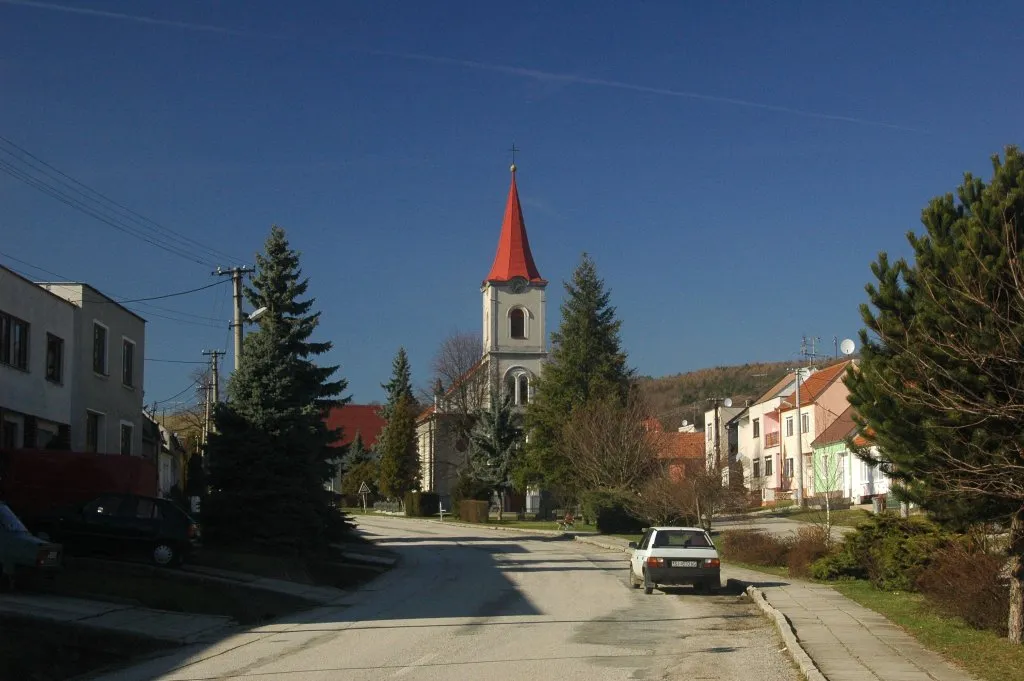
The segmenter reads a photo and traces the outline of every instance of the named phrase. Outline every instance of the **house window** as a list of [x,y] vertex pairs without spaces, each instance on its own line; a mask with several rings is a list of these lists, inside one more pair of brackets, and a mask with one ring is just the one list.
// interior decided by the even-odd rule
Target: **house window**
[[713,431],[710,429],[708,429],[707,432],[707,440],[710,442],[712,439]]
[[8,413],[0,423],[0,433],[2,433],[2,437],[0,437],[0,444],[3,448],[10,449],[20,449],[23,445],[21,439],[22,421],[20,417]]
[[788,478],[793,478],[794,462],[794,458],[786,458],[784,462],[784,476]]
[[108,331],[106,327],[98,322],[94,322],[93,337],[93,369],[95,373],[103,375],[108,375],[108,359],[107,336]]
[[128,339],[123,339],[122,368],[122,384],[129,387],[134,387],[134,361],[135,343]]
[[786,422],[786,436],[788,437],[793,435],[793,417],[787,417]]
[[512,339],[526,339],[526,324],[525,313],[522,308],[514,308],[509,312],[510,328],[510,334]]
[[518,378],[518,403],[522,405],[528,404],[529,400],[529,381],[526,374],[521,374]]
[[63,357],[64,341],[60,338],[54,335],[47,333],[46,360],[46,379],[55,383],[61,383],[63,375]]
[[752,437],[756,438],[760,436],[760,423],[759,419],[753,419],[752,425],[753,431]]
[[132,454],[132,447],[134,426],[130,423],[122,422],[120,428],[120,454],[127,456]]
[[101,446],[103,423],[103,415],[97,412],[87,411],[86,420],[86,451],[94,453],[100,452]]
[[29,323],[0,311],[0,362],[21,370],[28,371],[28,355]]
[[801,414],[801,432],[805,434],[809,432],[809,414],[803,413],[805,414]]
[[760,460],[753,460],[753,478],[761,478],[761,464]]
[[769,456],[764,457],[764,461],[765,475],[770,477],[773,473],[773,457]]

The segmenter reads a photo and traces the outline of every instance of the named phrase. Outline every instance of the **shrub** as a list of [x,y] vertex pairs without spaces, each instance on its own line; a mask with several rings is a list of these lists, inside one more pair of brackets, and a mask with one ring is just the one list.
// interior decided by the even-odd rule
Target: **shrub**
[[807,577],[810,573],[811,566],[820,559],[828,555],[829,551],[828,544],[828,536],[824,527],[810,526],[799,529],[790,547],[787,558],[787,562],[790,576],[795,577]]
[[1007,559],[1003,556],[974,550],[964,542],[957,542],[937,551],[928,569],[920,574],[917,581],[917,587],[937,609],[947,615],[959,617],[975,628],[993,631],[1006,637],[1009,605],[1009,586],[1002,574]]
[[583,516],[588,519],[594,519],[598,532],[602,534],[634,534],[643,531],[645,523],[629,510],[631,499],[626,493],[608,490],[596,490],[583,494]]
[[453,513],[460,513],[460,503],[464,500],[488,501],[492,498],[493,491],[489,486],[474,478],[468,469],[464,469],[459,472],[457,481],[452,490],[452,495]]
[[719,542],[719,547],[724,558],[748,564],[777,567],[785,567],[788,563],[788,557],[792,542],[791,540],[755,530],[735,530],[722,533]]
[[918,576],[929,564],[936,551],[948,545],[950,538],[935,525],[925,520],[915,518],[905,519],[889,512],[874,516],[846,536],[836,552],[817,561],[811,567],[810,574],[817,579],[869,579],[878,589],[915,591]]
[[490,503],[487,501],[464,499],[459,502],[458,512],[460,520],[476,523],[486,523],[489,517],[489,513]]
[[410,492],[405,495],[404,503],[406,516],[417,517],[429,517],[439,514],[440,498],[438,494],[430,492]]

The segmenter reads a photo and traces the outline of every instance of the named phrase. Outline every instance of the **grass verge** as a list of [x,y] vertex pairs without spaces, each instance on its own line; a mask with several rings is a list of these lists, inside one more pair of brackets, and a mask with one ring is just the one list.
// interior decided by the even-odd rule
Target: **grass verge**
[[940,616],[929,611],[929,605],[922,594],[878,591],[866,580],[830,583],[838,592],[858,603],[881,614],[910,633],[925,647],[943,655],[985,681],[1024,681],[1024,649],[993,633],[974,629],[959,619]]
[[[856,527],[870,518],[872,514],[862,509],[840,509],[831,511],[831,521],[834,526]],[[826,511],[817,509],[790,510],[784,515],[785,519],[824,525],[826,518]]]
[[789,579],[790,577],[788,567],[766,566],[746,563],[737,561],[730,559],[723,559],[723,568],[734,567],[759,572]]

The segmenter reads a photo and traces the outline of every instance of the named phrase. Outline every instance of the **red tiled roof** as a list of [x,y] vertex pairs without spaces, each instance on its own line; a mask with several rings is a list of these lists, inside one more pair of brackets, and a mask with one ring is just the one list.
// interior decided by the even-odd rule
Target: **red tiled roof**
[[513,165],[511,184],[495,259],[485,281],[496,282],[507,282],[517,277],[522,277],[533,283],[546,284],[535,264],[530,248],[517,189],[515,171]]
[[811,444],[812,447],[819,447],[831,444],[845,440],[849,436],[858,428],[853,419],[854,413],[854,408],[850,406],[831,423]]
[[[800,407],[807,406],[814,403],[834,381],[841,377],[852,360],[847,360],[823,369],[812,374],[800,384]],[[780,406],[780,411],[788,411],[796,408],[795,391],[785,398]]]
[[349,404],[344,406],[332,408],[327,415],[326,424],[329,429],[343,428],[341,440],[334,442],[334,446],[344,446],[353,442],[357,433],[360,433],[365,448],[372,448],[375,444],[380,433],[386,423],[380,414],[381,407],[377,405],[359,405]]

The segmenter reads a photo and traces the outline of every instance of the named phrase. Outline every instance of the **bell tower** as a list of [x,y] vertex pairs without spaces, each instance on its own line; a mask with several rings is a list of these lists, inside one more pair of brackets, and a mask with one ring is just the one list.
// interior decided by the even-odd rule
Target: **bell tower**
[[547,281],[542,278],[531,253],[516,182],[517,166],[513,163],[511,167],[511,183],[495,257],[489,273],[481,285],[483,309],[483,354],[502,389],[512,396],[514,405],[523,406],[532,399],[534,383],[547,356],[546,297]]

